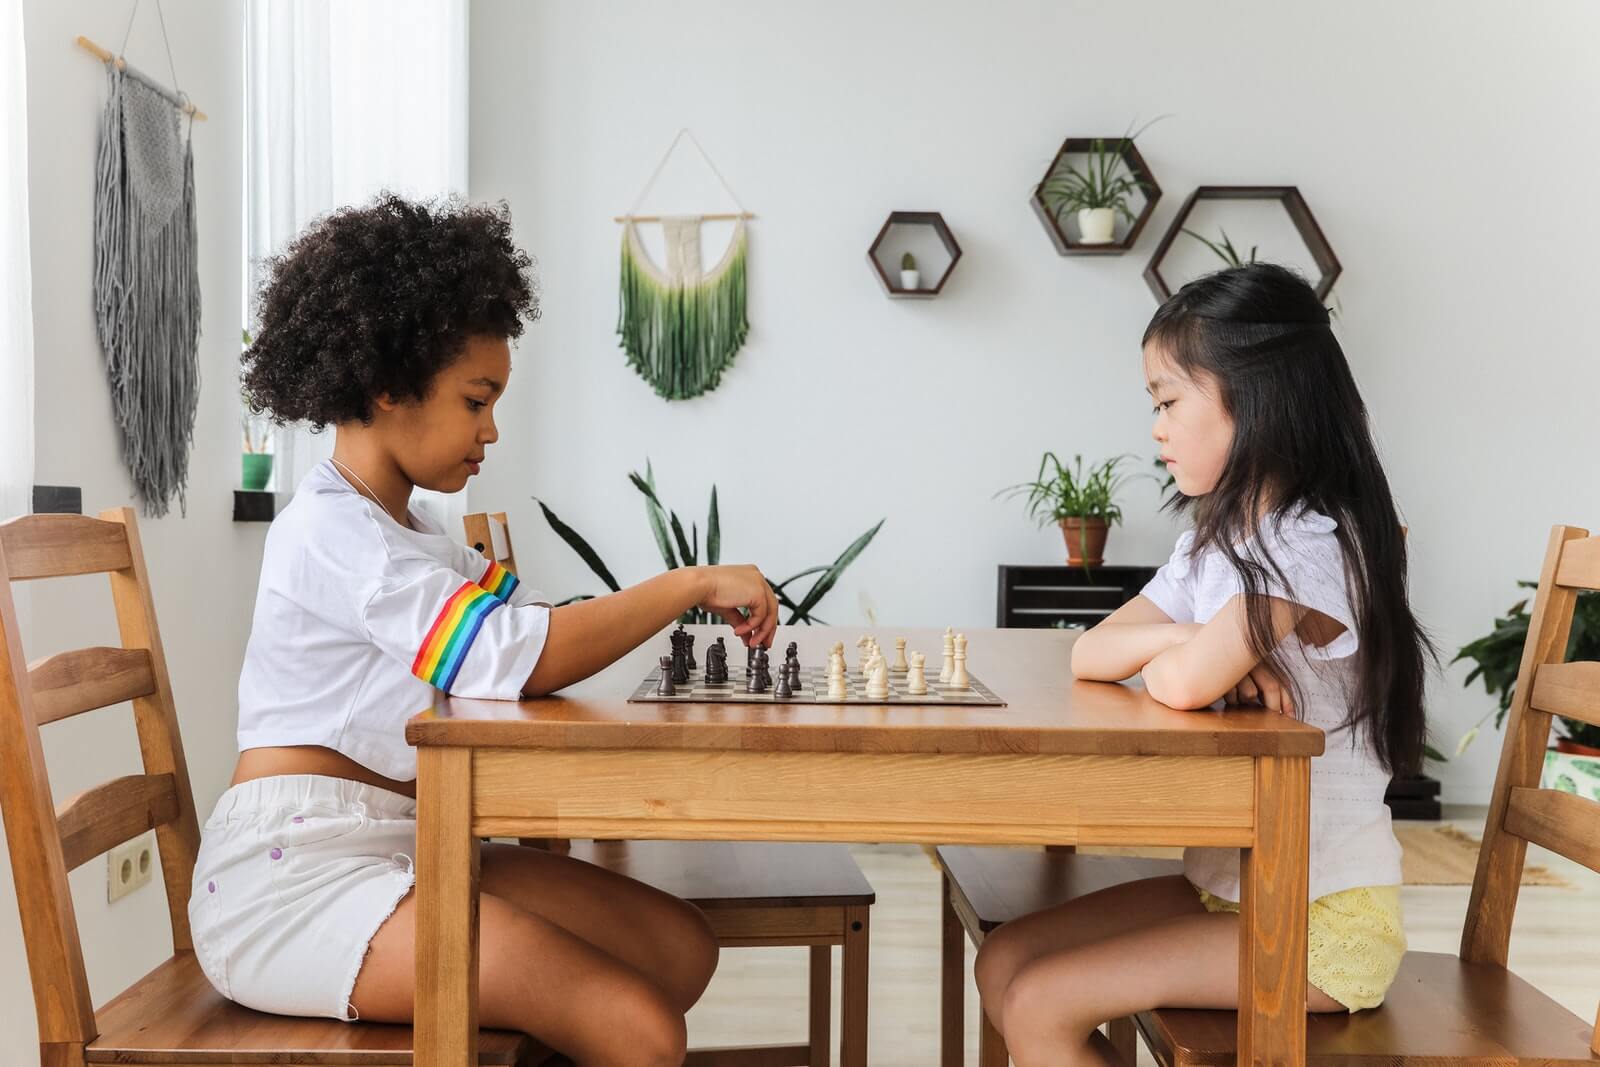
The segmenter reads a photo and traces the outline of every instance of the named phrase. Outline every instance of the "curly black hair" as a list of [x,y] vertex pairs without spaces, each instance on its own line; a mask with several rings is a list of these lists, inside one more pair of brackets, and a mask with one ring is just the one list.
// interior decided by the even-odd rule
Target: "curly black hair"
[[269,263],[269,276],[258,301],[259,332],[241,356],[244,395],[252,410],[280,423],[305,422],[315,428],[352,421],[371,422],[373,400],[382,394],[404,403],[424,400],[436,375],[459,357],[470,334],[516,338],[539,313],[533,260],[513,243],[508,207],[465,204],[453,197],[427,205],[385,193],[366,206],[341,209],[318,220]]

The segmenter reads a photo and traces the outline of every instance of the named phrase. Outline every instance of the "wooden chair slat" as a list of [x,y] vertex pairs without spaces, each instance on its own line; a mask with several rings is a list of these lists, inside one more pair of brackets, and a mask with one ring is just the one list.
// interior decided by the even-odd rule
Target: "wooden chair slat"
[[30,665],[28,679],[32,690],[35,721],[42,725],[89,711],[152,694],[157,690],[152,659],[147,649],[93,647],[56,654]]
[[0,550],[4,551],[11,582],[123,570],[131,565],[131,555],[125,527],[118,523],[79,515],[61,514],[26,515],[0,525]]
[[1548,663],[1539,666],[1535,675],[1531,703],[1534,708],[1552,714],[1576,719],[1595,725],[1600,725],[1600,661],[1573,661],[1564,663]]
[[58,808],[57,823],[66,868],[70,871],[120,844],[176,818],[180,807],[172,774],[123,776],[79,794]]
[[1516,787],[1511,790],[1505,822],[1505,831],[1600,872],[1600,803],[1573,794],[1550,789]]
[[1556,583],[1569,588],[1587,590],[1600,590],[1600,535],[1568,542],[1563,552],[1560,565],[1555,576]]

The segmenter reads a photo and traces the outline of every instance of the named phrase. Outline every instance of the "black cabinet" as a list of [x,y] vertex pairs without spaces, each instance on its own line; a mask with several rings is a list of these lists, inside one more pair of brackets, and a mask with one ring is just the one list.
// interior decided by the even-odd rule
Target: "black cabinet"
[[996,626],[1003,628],[1046,628],[1062,626],[1091,626],[1137,595],[1155,574],[1156,567],[1122,566],[1047,566],[999,565]]

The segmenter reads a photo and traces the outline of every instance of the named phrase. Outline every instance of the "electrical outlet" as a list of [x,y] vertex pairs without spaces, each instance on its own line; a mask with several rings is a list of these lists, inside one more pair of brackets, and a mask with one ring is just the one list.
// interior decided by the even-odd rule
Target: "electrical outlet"
[[147,833],[112,849],[108,854],[108,901],[113,902],[150,882],[155,867],[154,838],[153,833]]

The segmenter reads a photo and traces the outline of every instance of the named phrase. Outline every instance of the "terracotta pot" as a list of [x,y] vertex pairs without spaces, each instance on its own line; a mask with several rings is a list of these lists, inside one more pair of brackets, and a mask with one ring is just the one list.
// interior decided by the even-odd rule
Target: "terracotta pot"
[[1563,737],[1556,739],[1555,748],[1558,752],[1593,757],[1600,757],[1600,748],[1585,745]]
[[1066,518],[1059,521],[1067,549],[1068,565],[1079,565],[1098,566],[1104,563],[1104,550],[1108,533],[1108,523],[1103,519]]

